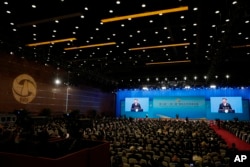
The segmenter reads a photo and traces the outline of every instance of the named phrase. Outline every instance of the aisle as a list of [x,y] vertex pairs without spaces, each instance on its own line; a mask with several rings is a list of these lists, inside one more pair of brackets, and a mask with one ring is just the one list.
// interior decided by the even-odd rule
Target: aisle
[[250,144],[245,142],[237,137],[233,134],[228,131],[221,128],[220,129],[215,125],[211,125],[211,128],[215,130],[214,131],[224,139],[228,146],[229,147],[231,147],[232,143],[235,143],[238,150],[243,151],[250,151]]

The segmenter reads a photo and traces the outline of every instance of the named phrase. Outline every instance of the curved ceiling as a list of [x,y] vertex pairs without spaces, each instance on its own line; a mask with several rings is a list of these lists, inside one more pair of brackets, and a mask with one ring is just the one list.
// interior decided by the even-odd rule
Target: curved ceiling
[[7,0],[0,3],[0,16],[1,20],[0,33],[0,49],[20,57],[62,70],[68,71],[70,75],[70,83],[75,84],[88,84],[110,89],[119,88],[134,88],[146,85],[155,87],[163,85],[169,86],[198,85],[204,86],[211,83],[216,83],[222,85],[245,86],[250,84],[250,73],[248,69],[250,61],[250,16],[250,2],[245,0],[211,0],[207,1],[195,0],[137,0],[111,0],[107,1],[95,0],[57,0],[49,1],[43,0],[29,1],[17,1]]

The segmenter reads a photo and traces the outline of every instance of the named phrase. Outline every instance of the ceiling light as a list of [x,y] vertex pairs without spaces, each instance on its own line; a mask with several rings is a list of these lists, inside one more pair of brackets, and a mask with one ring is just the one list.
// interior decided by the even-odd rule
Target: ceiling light
[[113,10],[109,10],[109,13],[113,13]]
[[216,85],[210,85],[210,88],[215,89],[216,87]]
[[12,12],[10,11],[6,11],[6,13],[10,14]]
[[153,20],[148,21],[151,23],[153,23]]
[[241,31],[240,33],[239,31],[238,35],[242,35]]
[[88,10],[88,7],[83,8],[86,10]]
[[164,30],[167,30],[167,27],[164,27]]
[[120,1],[116,1],[116,4],[120,4]]
[[246,20],[245,22],[246,24],[249,23],[249,20]]
[[237,4],[237,1],[233,1],[232,3],[233,5]]
[[84,15],[82,15],[79,17],[83,19],[84,17]]
[[26,44],[26,46],[33,47],[33,46],[46,45],[51,44],[64,42],[76,40],[76,38],[67,38],[63,39],[49,41],[41,42],[29,44]]
[[124,27],[126,25],[122,24],[121,23],[121,27]]
[[228,22],[231,20],[229,19],[224,20],[227,22]]
[[197,23],[193,23],[193,26],[197,26]]
[[97,44],[85,45],[76,47],[64,48],[64,50],[73,50],[87,48],[98,47],[103,46],[116,45],[116,42],[108,42],[106,43],[101,43]]
[[59,20],[55,20],[55,23],[59,23]]
[[150,16],[157,15],[161,13],[164,14],[177,12],[186,11],[188,10],[188,6],[182,6],[184,7],[180,7],[168,9],[161,10],[148,12],[141,13],[128,15],[123,16],[119,16],[111,18],[104,19],[100,20],[104,23],[118,21],[125,20],[131,18],[131,19],[133,18],[137,18]]
[[140,30],[137,30],[137,33],[140,33]]
[[173,47],[182,46],[190,45],[190,43],[178,43],[176,44],[170,44],[164,45],[150,46],[136,48],[132,48],[128,49],[131,51],[138,50],[148,49],[161,48]]
[[32,5],[32,8],[36,8],[36,5]]
[[193,10],[196,11],[198,10],[198,7],[194,7]]
[[144,4],[141,5],[143,8],[147,6]]
[[217,26],[216,25],[212,25],[213,28]]
[[182,19],[184,19],[184,16],[179,17]]
[[214,12],[216,13],[214,14],[219,14],[221,12],[218,10]]
[[170,64],[183,63],[188,63],[192,62],[189,60],[184,60],[182,61],[176,61],[162,62],[156,62],[146,63],[146,65],[157,65],[166,64]]

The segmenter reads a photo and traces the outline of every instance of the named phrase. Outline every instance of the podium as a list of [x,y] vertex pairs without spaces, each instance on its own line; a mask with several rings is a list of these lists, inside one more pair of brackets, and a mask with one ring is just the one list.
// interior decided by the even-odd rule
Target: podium
[[235,113],[235,110],[233,109],[219,109],[218,112],[221,113]]

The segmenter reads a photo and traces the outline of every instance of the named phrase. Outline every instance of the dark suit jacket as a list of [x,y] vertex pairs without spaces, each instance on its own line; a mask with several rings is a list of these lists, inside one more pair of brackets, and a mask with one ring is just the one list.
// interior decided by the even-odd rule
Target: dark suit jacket
[[229,114],[230,112],[234,112],[234,110],[232,110],[232,108],[230,104],[228,103],[227,102],[225,106],[222,102],[219,106],[219,112],[221,113],[225,113],[225,110],[228,110]]
[[142,111],[141,105],[138,103],[137,104],[133,103],[131,107],[131,111]]

